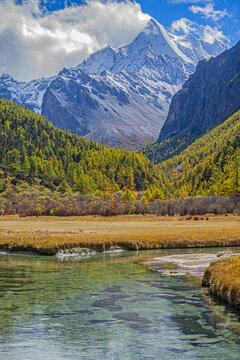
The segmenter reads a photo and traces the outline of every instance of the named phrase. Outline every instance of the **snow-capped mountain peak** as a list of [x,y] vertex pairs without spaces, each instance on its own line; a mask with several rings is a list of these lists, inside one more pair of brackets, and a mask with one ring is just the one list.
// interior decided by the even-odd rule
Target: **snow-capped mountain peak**
[[57,76],[47,79],[34,80],[26,83],[15,81],[11,76],[4,74],[0,79],[0,96],[24,105],[34,111],[43,114],[57,127],[69,130],[90,139],[121,147],[134,148],[152,139],[156,139],[167,116],[169,105],[173,95],[180,89],[182,85],[194,71],[198,60],[219,54],[223,49],[222,44],[205,42],[191,34],[184,36],[169,33],[165,28],[154,19],[151,19],[139,34],[130,44],[117,49],[108,46],[93,54],[86,60],[76,67],[62,70]]
[[150,34],[154,34],[158,35],[160,33],[161,29],[160,25],[155,19],[151,18],[148,22],[147,24],[142,31],[143,32],[147,34],[147,33]]
[[163,26],[155,20],[151,18],[148,23],[143,30],[137,37],[133,42],[133,44],[136,42],[142,44],[147,44],[153,51],[157,56],[163,55],[168,56],[174,58],[174,57],[179,58],[184,61],[190,63],[192,62],[178,47],[176,43],[172,40],[169,34]]
[[77,67],[78,68],[90,74],[100,74],[104,71],[110,71],[114,73],[118,73],[124,71],[124,70],[134,72],[139,71],[146,63],[149,58],[156,59],[160,57],[166,57],[169,59],[178,59],[176,60],[190,65],[194,63],[182,52],[163,26],[153,19],[150,19],[145,27],[133,41],[133,42],[116,50],[113,49],[109,46],[93,54],[86,60]]

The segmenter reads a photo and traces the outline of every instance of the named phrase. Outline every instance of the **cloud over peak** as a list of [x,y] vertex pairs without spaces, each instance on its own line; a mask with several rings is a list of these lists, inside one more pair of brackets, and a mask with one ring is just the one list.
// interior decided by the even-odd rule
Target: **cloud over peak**
[[181,34],[183,35],[192,33],[193,34],[198,38],[202,40],[211,44],[213,44],[215,40],[216,41],[220,41],[221,42],[227,46],[230,44],[230,39],[226,36],[223,33],[217,26],[212,27],[208,25],[200,25],[186,18],[181,18],[181,19],[174,21],[171,26],[170,31],[175,34]]
[[0,73],[8,73],[19,80],[29,80],[35,78],[54,75],[64,67],[70,67],[78,64],[91,53],[100,49],[109,44],[113,47],[119,47],[132,41],[145,25],[150,17],[142,12],[140,5],[129,1],[121,2],[113,2],[109,0],[103,2],[99,0],[88,0],[84,5],[67,7],[59,11],[42,13],[40,9],[38,0],[23,0],[20,7],[14,0],[2,0],[0,4],[0,44],[1,48]]
[[194,14],[199,14],[206,19],[209,19],[216,22],[227,16],[228,18],[230,15],[227,10],[228,9],[220,10],[216,10],[213,5],[212,3],[209,3],[204,6],[205,7],[194,5],[190,6],[189,8],[193,13]]

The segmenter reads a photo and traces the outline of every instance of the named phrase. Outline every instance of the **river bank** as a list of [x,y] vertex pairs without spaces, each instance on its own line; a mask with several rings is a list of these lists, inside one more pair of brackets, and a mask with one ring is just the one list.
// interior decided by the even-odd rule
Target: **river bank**
[[202,284],[203,287],[208,287],[211,294],[219,298],[232,307],[240,310],[240,255],[228,258],[220,259],[219,261],[211,263],[209,267],[206,270],[203,277]]
[[151,259],[144,263],[153,271],[159,272],[164,276],[183,276],[188,275],[200,278],[202,279],[202,286],[208,288],[211,295],[215,296],[236,309],[240,311],[240,253],[239,249],[228,250],[226,251],[222,250],[220,251],[205,253],[194,252],[182,255],[183,254],[177,254],[159,257]]
[[26,251],[44,255],[55,255],[61,250],[68,249],[88,249],[91,251],[102,252],[120,248],[126,250],[141,250],[150,249],[173,248],[212,247],[240,246],[240,217],[231,215],[227,216],[218,216],[210,215],[203,217],[197,217],[193,218],[185,217],[161,217],[153,215],[130,215],[111,217],[90,216],[82,217],[31,217],[21,218],[14,215],[0,217],[0,250],[9,251]]

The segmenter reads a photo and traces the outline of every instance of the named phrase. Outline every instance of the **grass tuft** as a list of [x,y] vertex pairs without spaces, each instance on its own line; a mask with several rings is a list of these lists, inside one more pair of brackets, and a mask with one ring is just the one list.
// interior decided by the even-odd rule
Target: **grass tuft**
[[232,258],[222,259],[212,263],[206,270],[203,278],[202,285],[209,288],[210,293],[218,297],[235,308],[240,309],[240,256],[236,256]]

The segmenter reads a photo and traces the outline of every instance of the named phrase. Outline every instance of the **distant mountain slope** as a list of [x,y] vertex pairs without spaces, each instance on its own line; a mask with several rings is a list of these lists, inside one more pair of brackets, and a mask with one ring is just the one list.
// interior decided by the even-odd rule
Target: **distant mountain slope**
[[0,79],[0,96],[12,100],[46,116],[53,124],[62,129],[66,129],[90,139],[119,147],[136,148],[156,138],[166,118],[172,96],[176,93],[194,70],[199,59],[208,58],[212,55],[217,55],[226,48],[221,42],[207,43],[191,35],[178,37],[168,33],[164,27],[152,18],[147,25],[132,43],[119,49],[108,47],[91,55],[86,61],[72,69],[65,69],[52,79],[45,79],[24,83],[17,82],[9,76],[3,75]]
[[179,143],[179,147],[176,152],[184,148],[195,139],[205,133],[210,129],[226,120],[230,116],[240,109],[240,41],[237,45],[221,54],[215,58],[212,58],[208,61],[203,61],[198,64],[196,71],[183,86],[181,90],[173,97],[165,124],[161,130],[158,142],[164,141],[158,150],[162,152],[167,142],[170,150],[170,144],[175,146]]
[[12,77],[4,73],[0,78],[0,98],[4,98],[12,101],[18,104],[23,105],[33,111],[37,113],[41,113],[43,96],[46,90],[54,79],[53,77],[46,79],[35,80],[28,82],[22,82],[14,80]]
[[155,179],[153,165],[144,155],[124,150],[114,149],[86,140],[68,132],[56,128],[45,118],[9,101],[1,99],[0,104],[0,192],[5,190],[1,178],[13,177],[14,181],[23,180],[32,183],[40,181],[41,184],[54,190],[59,183],[64,180],[78,191],[82,193],[90,193],[99,190],[109,191],[122,189],[127,186],[131,189],[142,190]]
[[80,70],[64,70],[51,84],[45,93],[43,98],[42,113],[59,128],[66,129],[83,136],[87,139],[92,139],[113,146],[132,148],[145,143],[149,140],[156,138],[156,128],[159,129],[159,119],[163,118],[167,112],[168,104],[165,100],[171,98],[174,92],[173,87],[168,84],[164,84],[159,80],[154,83],[155,91],[157,95],[157,89],[162,89],[158,95],[153,96],[153,92],[149,89],[148,79],[142,78],[140,83],[140,78],[135,74],[122,73],[116,74],[107,72],[103,75],[91,75],[85,73]]
[[211,195],[240,195],[240,110],[230,118],[193,143],[186,149],[178,155],[156,166],[160,174],[162,186],[166,193],[176,196],[184,197],[188,196]]

